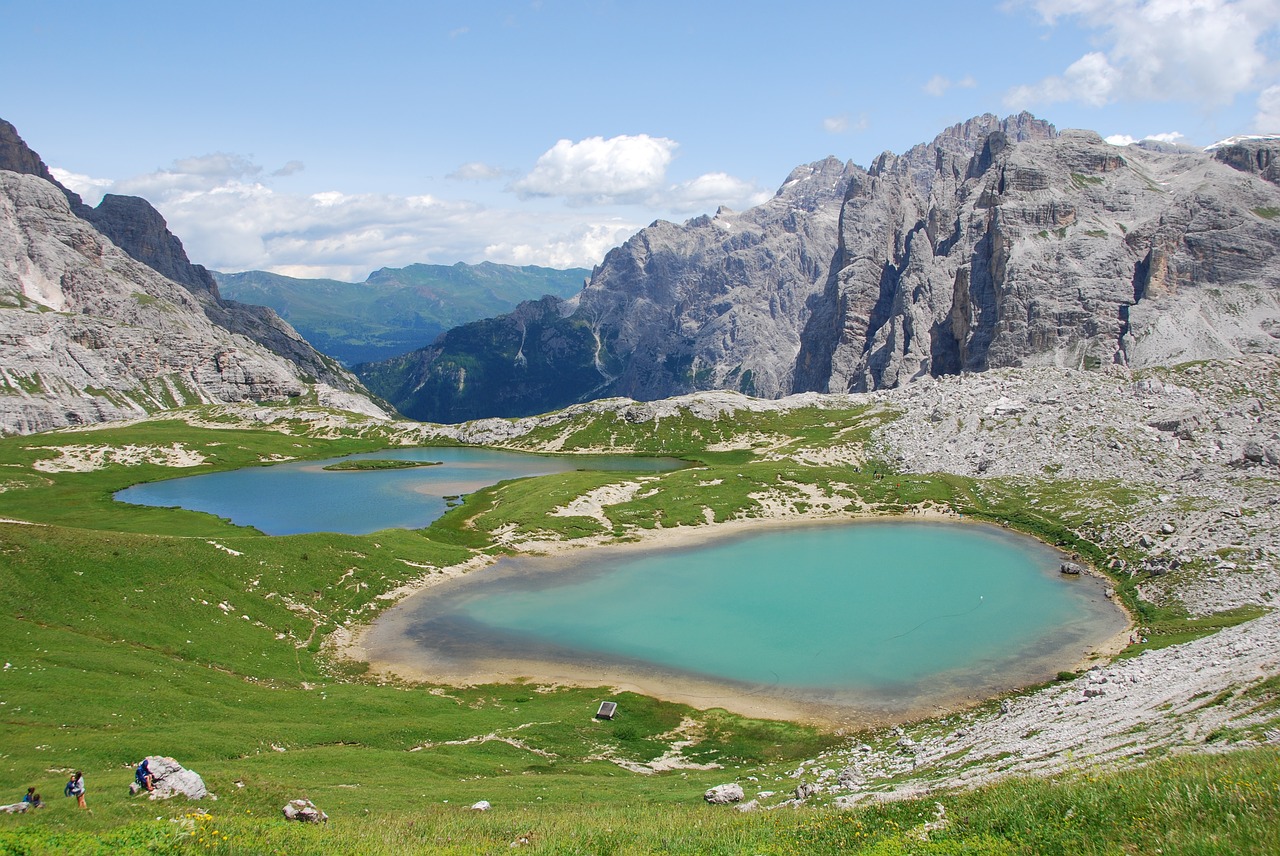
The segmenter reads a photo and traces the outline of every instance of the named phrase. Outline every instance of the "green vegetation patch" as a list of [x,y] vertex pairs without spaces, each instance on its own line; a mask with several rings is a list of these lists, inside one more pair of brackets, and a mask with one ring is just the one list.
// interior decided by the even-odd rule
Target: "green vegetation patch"
[[370,471],[408,469],[422,467],[439,466],[442,462],[436,461],[419,461],[388,459],[360,459],[343,461],[323,467],[325,471]]
[[1260,617],[1268,612],[1265,608],[1257,605],[1247,605],[1203,616],[1188,616],[1180,610],[1169,610],[1159,611],[1149,607],[1144,610],[1144,619],[1149,615],[1153,620],[1143,622],[1140,629],[1146,641],[1129,647],[1121,656],[1126,657],[1136,656],[1147,650],[1152,650],[1195,640]]
[[1252,213],[1264,219],[1271,220],[1275,219],[1280,216],[1280,208],[1272,207],[1260,207],[1251,209]]
[[[1136,770],[1029,780],[846,811],[814,805],[796,810],[745,814],[702,804],[701,792],[726,780],[786,795],[797,762],[817,757],[845,739],[800,724],[758,721],[717,710],[704,711],[605,688],[557,689],[520,682],[464,688],[410,684],[334,654],[328,642],[355,632],[390,602],[383,596],[417,579],[501,549],[494,536],[563,539],[624,535],[636,529],[759,515],[761,496],[804,510],[864,507],[889,513],[928,502],[1027,531],[1102,568],[1109,559],[1132,560],[1107,532],[1145,498],[1140,489],[1118,483],[899,474],[864,454],[872,431],[893,414],[859,408],[739,414],[721,419],[587,420],[539,429],[568,449],[627,449],[682,455],[699,466],[664,473],[570,472],[502,483],[476,493],[425,530],[271,537],[195,512],[127,506],[110,497],[127,484],[289,459],[317,459],[386,447],[378,426],[321,440],[304,419],[265,430],[190,427],[179,420],[0,440],[0,517],[29,524],[0,523],[0,702],[0,744],[13,798],[34,785],[52,805],[0,823],[0,853],[459,853],[524,851],[534,853],[955,853],[1280,852],[1280,768],[1274,748],[1165,759]],[[129,798],[130,765],[146,754],[169,754],[204,777],[218,802],[158,804]],[[1148,606],[1142,617],[1151,640],[1177,641],[1257,617],[1246,609],[1198,619]],[[1258,725],[1214,736],[1223,747],[1272,726],[1280,699],[1274,678],[1234,695],[1252,704]],[[286,823],[279,808],[293,798],[310,798],[333,818],[325,828]],[[69,769],[85,769],[92,816],[57,795]],[[105,450],[180,451],[195,467],[126,461]],[[823,464],[805,454],[848,446],[850,465]],[[63,468],[88,448],[107,455],[100,469]],[[636,771],[674,752],[685,766],[651,774]],[[574,507],[574,500],[599,489],[614,503]],[[603,699],[620,703],[614,721],[593,718]],[[1139,606],[1131,581],[1119,580],[1119,596]],[[921,834],[936,815],[942,801],[948,823]],[[494,804],[489,813],[466,808],[481,798]]]

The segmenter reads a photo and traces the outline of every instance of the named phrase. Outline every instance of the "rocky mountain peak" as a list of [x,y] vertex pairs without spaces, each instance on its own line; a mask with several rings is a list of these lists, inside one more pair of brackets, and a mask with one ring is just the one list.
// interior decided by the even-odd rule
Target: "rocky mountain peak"
[[16,128],[6,120],[0,119],[0,170],[8,170],[19,174],[32,175],[42,179],[58,188],[67,199],[72,211],[81,216],[89,210],[80,197],[57,181],[39,155],[27,145],[18,133]]
[[84,212],[84,216],[117,245],[134,258],[170,279],[180,283],[195,292],[208,293],[216,299],[218,295],[216,284],[212,276],[204,267],[191,263],[180,240],[170,231],[164,218],[148,201],[139,197],[106,194],[97,207]]
[[1220,144],[1212,148],[1213,158],[1235,169],[1255,175],[1274,184],[1280,185],[1280,137],[1265,137],[1245,138]]
[[[1001,119],[989,113],[955,125],[901,155],[885,152],[866,171],[832,157],[795,168],[771,201],[749,210],[651,226],[608,254],[577,301],[539,309],[536,336],[532,316],[514,316],[437,343],[396,380],[402,410],[433,421],[480,415],[522,415],[612,394],[651,400],[694,390],[732,389],[767,398],[803,391],[854,392],[897,386],[923,378],[1034,364],[1094,369],[1117,364],[1139,366],[1280,351],[1280,188],[1270,181],[1278,161],[1270,143],[1251,141],[1240,153],[1111,146],[1092,131],[1062,131],[1026,112]],[[477,376],[474,343],[483,343],[490,375],[504,378],[499,389]],[[535,370],[541,380],[536,401],[517,394]],[[507,409],[482,413],[475,389]],[[553,367],[566,367],[557,383]]]
[[221,300],[208,272],[191,262],[159,213],[142,199],[109,195],[93,210],[54,180],[47,167],[7,122],[0,121],[0,363],[11,380],[0,385],[0,433],[21,433],[128,417],[194,403],[279,400],[311,394],[323,403],[372,415],[383,415],[354,377],[315,351],[271,310]]

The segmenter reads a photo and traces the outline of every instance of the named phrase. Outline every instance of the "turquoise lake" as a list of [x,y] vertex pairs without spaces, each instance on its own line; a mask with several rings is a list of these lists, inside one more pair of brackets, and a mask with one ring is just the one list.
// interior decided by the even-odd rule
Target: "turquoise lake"
[[[182,508],[210,513],[270,535],[328,532],[364,534],[387,528],[423,528],[439,517],[449,508],[445,497],[463,495],[504,480],[582,469],[651,472],[671,470],[686,465],[673,459],[623,456],[556,456],[525,454],[464,447],[393,449],[319,461],[294,462],[186,477],[132,486],[115,494],[116,500],[139,505]],[[323,468],[341,460],[383,459],[438,462],[442,465],[390,470],[327,471]]]
[[1050,677],[1075,665],[1090,647],[1125,629],[1125,616],[1105,598],[1100,580],[1060,575],[1061,554],[1035,540],[996,527],[952,523],[860,522],[768,528],[679,549],[599,548],[569,558],[513,559],[415,595],[374,624],[363,645],[371,660],[415,675],[446,680],[532,678],[636,687],[675,700],[716,703],[769,698],[797,705],[831,706],[890,716],[983,696]]

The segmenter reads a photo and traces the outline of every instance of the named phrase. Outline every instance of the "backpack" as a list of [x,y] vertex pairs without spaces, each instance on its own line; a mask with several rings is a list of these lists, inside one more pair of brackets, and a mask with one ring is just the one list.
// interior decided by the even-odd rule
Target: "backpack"
[[64,795],[68,797],[73,796],[74,790],[75,782],[74,778],[69,780],[66,784],[64,788]]

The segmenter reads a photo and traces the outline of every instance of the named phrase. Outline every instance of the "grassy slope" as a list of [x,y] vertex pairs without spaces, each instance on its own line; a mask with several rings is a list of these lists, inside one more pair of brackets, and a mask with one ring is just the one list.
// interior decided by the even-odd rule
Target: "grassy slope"
[[[598,758],[603,754],[642,762],[663,753],[688,708],[624,695],[621,719],[602,723],[590,717],[604,690],[545,691],[519,685],[458,689],[383,686],[361,679],[361,664],[327,662],[320,643],[333,628],[369,617],[379,595],[431,567],[449,565],[492,547],[487,532],[515,523],[526,536],[570,538],[597,533],[601,526],[587,518],[546,518],[545,511],[586,489],[632,476],[575,471],[483,490],[427,531],[345,536],[323,534],[270,538],[199,513],[118,505],[109,496],[127,483],[193,473],[157,466],[114,466],[88,473],[41,473],[31,468],[56,445],[181,446],[203,452],[211,462],[196,471],[247,465],[274,455],[319,457],[377,448],[376,436],[323,440],[272,431],[195,429],[173,420],[104,431],[0,440],[0,515],[39,525],[0,525],[0,746],[0,769],[14,800],[32,783],[54,804],[45,812],[0,820],[0,852],[145,852],[148,846],[206,852],[402,852],[406,849],[499,850],[528,830],[536,852],[841,852],[869,846],[873,852],[1112,852],[1128,844],[1133,852],[1264,852],[1278,848],[1276,753],[1261,750],[1220,759],[1173,760],[1134,774],[1005,785],[945,799],[956,824],[926,845],[906,833],[934,813],[929,801],[849,814],[812,811],[744,815],[699,806],[698,794],[711,784],[754,776],[768,783],[833,739],[793,724],[751,722],[722,712],[696,713],[705,737],[685,754],[696,761],[719,760],[728,769],[641,776]],[[938,477],[877,477],[875,463],[856,471],[759,459],[748,450],[706,452],[705,446],[746,434],[761,448],[861,442],[876,418],[861,412],[802,411],[709,423],[686,418],[653,426],[601,420],[577,426],[568,446],[624,446],[697,457],[706,467],[660,475],[660,493],[609,508],[613,528],[698,521],[709,504],[719,517],[753,511],[753,491],[805,494],[788,485],[811,483],[891,509],[924,499],[945,501],[979,516],[1018,516],[1027,488]],[[221,800],[205,805],[211,816],[182,818],[189,805],[156,805],[127,798],[128,764],[145,754],[168,754],[200,772]],[[1064,487],[1044,483],[1036,519],[1022,522],[1050,537],[1072,538],[1072,510],[1126,502],[1124,492],[1111,485]],[[281,804],[299,795],[312,799],[335,818],[326,830],[290,828],[277,818]],[[94,815],[81,815],[59,795],[66,770],[85,769]],[[482,798],[496,810],[483,816],[461,808]]]

